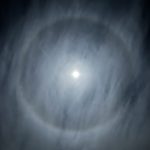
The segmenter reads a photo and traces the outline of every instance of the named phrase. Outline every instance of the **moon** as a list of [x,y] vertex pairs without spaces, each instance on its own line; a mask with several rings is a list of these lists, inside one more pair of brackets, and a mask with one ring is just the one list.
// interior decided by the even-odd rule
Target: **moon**
[[79,79],[80,75],[80,72],[77,70],[73,70],[71,76],[75,79]]

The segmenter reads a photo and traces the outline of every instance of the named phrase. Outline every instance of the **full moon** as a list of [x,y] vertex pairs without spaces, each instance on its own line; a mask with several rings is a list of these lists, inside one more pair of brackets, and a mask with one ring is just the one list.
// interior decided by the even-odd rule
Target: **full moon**
[[74,79],[78,79],[80,76],[80,72],[78,70],[74,70],[74,72],[73,70],[71,75]]

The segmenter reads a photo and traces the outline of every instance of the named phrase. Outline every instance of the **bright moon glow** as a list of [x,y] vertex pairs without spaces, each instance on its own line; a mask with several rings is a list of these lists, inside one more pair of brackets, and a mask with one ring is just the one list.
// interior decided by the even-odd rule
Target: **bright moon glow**
[[72,75],[73,78],[78,79],[80,76],[80,74],[78,70],[74,70],[71,75]]

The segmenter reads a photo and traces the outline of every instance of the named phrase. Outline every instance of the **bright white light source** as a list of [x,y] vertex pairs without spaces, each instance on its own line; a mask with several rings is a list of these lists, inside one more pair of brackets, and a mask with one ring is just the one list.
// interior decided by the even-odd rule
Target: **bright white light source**
[[71,75],[72,75],[73,78],[78,79],[80,76],[80,72],[78,70],[74,70]]

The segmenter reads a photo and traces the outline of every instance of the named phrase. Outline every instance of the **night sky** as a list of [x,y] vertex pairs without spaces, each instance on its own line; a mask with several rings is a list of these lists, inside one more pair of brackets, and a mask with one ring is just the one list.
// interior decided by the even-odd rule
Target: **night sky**
[[147,0],[29,0],[2,0],[0,3],[0,150],[150,150],[150,41],[150,6]]

